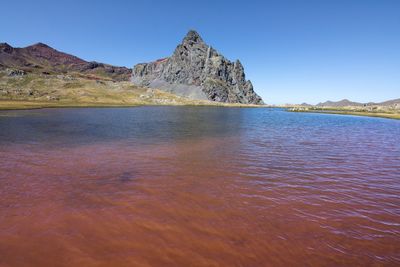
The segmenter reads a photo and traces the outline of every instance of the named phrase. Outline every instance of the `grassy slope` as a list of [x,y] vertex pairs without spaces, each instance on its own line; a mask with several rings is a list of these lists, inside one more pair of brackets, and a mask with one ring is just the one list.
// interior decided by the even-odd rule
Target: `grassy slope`
[[96,107],[119,106],[156,105],[203,105],[222,106],[249,107],[257,105],[228,104],[199,100],[193,100],[182,97],[159,90],[143,88],[132,85],[130,82],[115,82],[96,76],[85,76],[77,73],[66,75],[46,75],[29,73],[28,75],[12,77],[7,76],[5,72],[0,72],[0,109],[25,109],[49,107]]

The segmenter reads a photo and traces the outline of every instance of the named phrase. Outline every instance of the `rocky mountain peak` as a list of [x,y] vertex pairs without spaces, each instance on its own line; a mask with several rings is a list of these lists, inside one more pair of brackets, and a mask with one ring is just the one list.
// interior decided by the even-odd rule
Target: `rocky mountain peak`
[[46,44],[39,42],[33,45],[30,46],[32,47],[45,48],[49,48],[53,49],[51,47]]
[[262,100],[254,91],[251,82],[245,79],[244,69],[240,61],[232,62],[227,59],[210,46],[206,44],[196,31],[190,30],[184,38],[181,44],[178,45],[171,57],[165,59],[147,63],[138,64],[133,68],[132,75],[132,82],[137,85],[160,89],[194,99],[206,99],[214,101],[223,102],[253,104],[263,104]]
[[37,43],[36,43],[32,45],[25,47],[25,49],[32,51],[44,51],[51,52],[49,51],[53,52],[58,50],[55,50],[55,49],[51,47],[46,44],[39,42]]
[[37,58],[39,58],[50,61],[52,64],[61,65],[80,64],[84,64],[87,62],[75,56],[62,52],[59,51],[51,47],[46,44],[40,42],[33,45],[31,45],[25,48],[31,55]]
[[200,35],[194,30],[190,30],[186,35],[183,40],[182,44],[188,44],[192,45],[198,43],[204,43],[204,42]]

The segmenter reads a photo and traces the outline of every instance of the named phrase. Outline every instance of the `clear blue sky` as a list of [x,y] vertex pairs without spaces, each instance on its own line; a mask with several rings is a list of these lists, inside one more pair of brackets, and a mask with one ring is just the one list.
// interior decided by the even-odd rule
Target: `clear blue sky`
[[276,104],[305,102],[314,103],[321,101],[347,98],[356,101],[379,101],[400,97],[400,0],[337,0],[215,1],[116,1],[1,1],[0,42],[7,42],[13,46],[22,47],[38,42],[44,42],[59,50],[76,55],[84,59],[131,67],[136,63],[149,61],[170,55],[189,29],[196,29],[206,41],[231,60],[240,59],[244,66],[247,78],[252,80],[255,89],[267,102]]

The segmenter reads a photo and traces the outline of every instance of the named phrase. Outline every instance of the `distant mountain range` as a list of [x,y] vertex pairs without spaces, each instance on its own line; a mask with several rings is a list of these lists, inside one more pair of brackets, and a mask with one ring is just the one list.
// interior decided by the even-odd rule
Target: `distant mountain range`
[[77,72],[81,74],[92,75],[119,81],[129,80],[132,70],[125,67],[119,67],[93,61],[94,62],[89,62],[75,56],[61,52],[43,43],[39,43],[22,48],[15,48],[6,43],[0,43],[0,68],[14,68],[28,72],[47,74],[63,74],[71,72]]
[[328,101],[321,103],[319,103],[315,106],[320,107],[351,107],[349,106],[355,107],[360,106],[358,107],[371,106],[385,106],[400,105],[400,98],[398,99],[390,100],[382,102],[377,103],[373,102],[364,103],[354,102],[347,99],[345,99],[338,101]]

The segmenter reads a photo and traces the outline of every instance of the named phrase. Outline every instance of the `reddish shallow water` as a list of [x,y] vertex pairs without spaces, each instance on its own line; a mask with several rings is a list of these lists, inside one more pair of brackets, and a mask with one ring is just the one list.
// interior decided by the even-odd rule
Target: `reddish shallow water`
[[329,115],[288,113],[278,110],[254,109],[155,108],[130,109],[89,109],[45,110],[33,112],[4,112],[0,120],[0,266],[400,266],[400,122],[392,120]]

